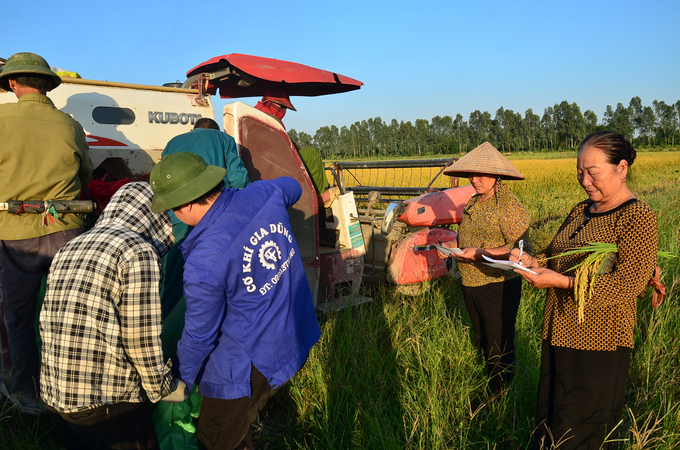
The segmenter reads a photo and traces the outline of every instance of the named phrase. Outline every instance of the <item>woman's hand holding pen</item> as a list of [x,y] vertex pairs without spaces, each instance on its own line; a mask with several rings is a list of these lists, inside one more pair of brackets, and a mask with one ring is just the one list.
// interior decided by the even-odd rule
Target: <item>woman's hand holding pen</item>
[[[510,261],[515,262],[524,267],[529,268],[536,271],[537,262],[535,258],[527,253],[523,253],[523,248],[516,248],[512,249],[508,258]],[[539,276],[515,269],[514,271],[523,277],[530,285],[535,286],[535,284],[538,280]]]
[[521,265],[528,268],[533,268],[538,266],[536,259],[528,253],[524,252],[518,248],[511,249],[511,251],[508,259]]
[[518,269],[513,270],[520,275],[531,285],[540,289],[549,288],[554,288],[573,289],[574,283],[574,278],[560,274],[552,270],[545,268],[539,268],[536,259],[532,256],[523,252],[520,249],[516,248],[510,252],[509,260],[515,262],[536,272],[536,274],[527,273]]

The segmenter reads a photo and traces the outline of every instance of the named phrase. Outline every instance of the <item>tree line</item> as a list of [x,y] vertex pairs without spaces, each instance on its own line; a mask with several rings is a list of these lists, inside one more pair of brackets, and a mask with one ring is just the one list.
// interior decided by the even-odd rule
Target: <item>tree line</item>
[[458,113],[455,118],[435,116],[431,121],[416,118],[415,123],[393,120],[388,123],[377,117],[338,128],[334,125],[319,128],[313,136],[303,131],[299,132],[292,128],[288,133],[289,137],[301,147],[312,146],[318,148],[324,159],[393,156],[422,156],[438,154],[465,153],[487,140],[502,152],[567,150],[576,148],[584,137],[597,130],[615,130],[621,133],[637,147],[674,147],[680,140],[680,100],[673,104],[655,100],[651,106],[643,106],[640,97],[633,97],[626,108],[621,102],[614,108],[608,105],[599,124],[595,113],[587,109],[583,114],[577,104],[565,101],[545,108],[541,117],[528,108],[523,116],[511,110],[500,107],[492,118],[490,113],[477,110],[471,113],[467,121]]

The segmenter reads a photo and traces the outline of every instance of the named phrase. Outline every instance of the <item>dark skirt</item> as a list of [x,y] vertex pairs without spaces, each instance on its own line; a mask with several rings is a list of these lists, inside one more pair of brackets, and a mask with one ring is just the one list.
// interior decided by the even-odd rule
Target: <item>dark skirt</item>
[[466,308],[471,318],[475,344],[485,359],[489,371],[492,378],[492,387],[498,388],[512,380],[514,373],[515,351],[514,341],[516,317],[521,297],[522,277],[518,277],[505,281],[477,287],[469,287],[463,286],[463,291]]
[[631,352],[630,348],[619,347],[616,351],[587,351],[553,346],[544,340],[542,344],[541,367],[538,394],[537,423],[535,449],[550,449],[552,443],[559,444],[560,450],[575,449],[583,450],[590,449],[611,448],[612,444],[602,445],[605,440],[612,441],[620,430],[612,431],[621,417]]

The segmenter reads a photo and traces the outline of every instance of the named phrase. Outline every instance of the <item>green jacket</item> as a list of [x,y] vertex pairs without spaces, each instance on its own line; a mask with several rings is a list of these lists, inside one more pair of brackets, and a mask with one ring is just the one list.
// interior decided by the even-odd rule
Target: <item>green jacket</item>
[[[11,200],[73,200],[79,198],[81,189],[89,184],[92,176],[92,166],[89,155],[89,149],[82,126],[69,115],[58,110],[50,99],[40,94],[29,93],[23,95],[17,103],[0,105],[0,202]],[[38,237],[69,229],[84,227],[85,219],[83,215],[63,214],[53,223],[47,217],[47,225],[43,227],[43,216],[39,214],[12,214],[0,210],[0,240],[17,240]]]
[[324,192],[328,188],[329,184],[326,176],[324,164],[319,151],[313,147],[306,147],[299,150],[299,154],[306,168],[318,195]]

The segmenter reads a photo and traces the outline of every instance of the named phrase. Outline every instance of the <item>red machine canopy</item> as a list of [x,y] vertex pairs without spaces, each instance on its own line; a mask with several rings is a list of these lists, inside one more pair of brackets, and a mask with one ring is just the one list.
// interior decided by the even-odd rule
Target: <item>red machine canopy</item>
[[187,72],[187,80],[183,87],[190,87],[194,86],[202,74],[206,74],[209,80],[207,92],[212,95],[216,94],[218,89],[221,98],[259,97],[276,93],[283,93],[289,96],[316,96],[340,93],[358,89],[364,84],[357,80],[331,72],[296,63],[275,59],[239,54],[230,54],[212,58]]

